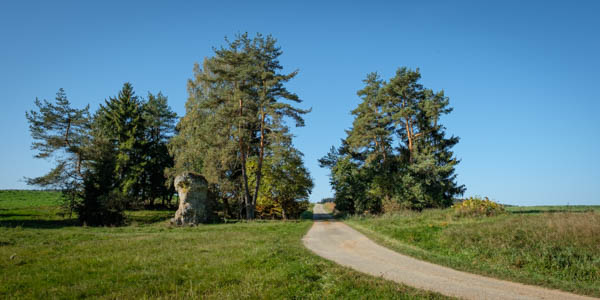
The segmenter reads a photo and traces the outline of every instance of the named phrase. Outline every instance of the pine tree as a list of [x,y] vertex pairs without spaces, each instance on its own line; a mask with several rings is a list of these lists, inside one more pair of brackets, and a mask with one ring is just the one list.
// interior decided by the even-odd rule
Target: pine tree
[[370,73],[364,81],[365,87],[356,93],[363,101],[351,112],[355,116],[352,129],[347,132],[347,142],[354,152],[360,153],[365,162],[385,163],[388,154],[392,136],[389,117],[385,114],[383,105],[382,88],[385,83],[379,77],[378,73]]
[[421,77],[419,70],[414,71],[410,70],[405,67],[402,67],[397,70],[396,74],[385,87],[385,92],[386,112],[391,116],[400,139],[402,151],[411,163],[414,149],[415,140],[422,136],[425,132],[419,132],[418,114],[420,109],[419,105],[423,95],[423,86],[418,82]]
[[32,149],[38,151],[35,158],[53,158],[56,164],[54,168],[44,176],[27,179],[27,184],[60,189],[63,193],[63,207],[71,214],[76,207],[82,191],[84,164],[86,157],[84,149],[89,140],[88,135],[90,124],[89,105],[82,109],[72,108],[64,90],[62,88],[57,92],[54,104],[46,100],[42,101],[36,98],[35,103],[37,109],[25,113],[33,140]]
[[[296,73],[284,74],[279,73],[282,68],[278,60],[281,52],[272,36],[264,37],[260,34],[250,39],[247,34],[242,34],[232,41],[227,41],[227,45],[215,50],[215,56],[205,61],[203,70],[196,66],[195,78],[188,84],[190,94],[188,112],[202,117],[202,125],[184,115],[178,126],[179,133],[202,136],[197,138],[207,150],[201,150],[212,158],[204,156],[201,164],[188,159],[200,145],[193,145],[184,152],[180,150],[174,150],[176,155],[176,169],[181,168],[180,163],[184,161],[199,168],[209,181],[228,189],[229,197],[241,196],[247,220],[253,219],[257,198],[260,192],[263,160],[271,143],[282,141],[290,138],[284,118],[292,118],[298,127],[305,125],[301,115],[308,112],[294,107],[281,100],[288,100],[294,103],[300,102],[298,96],[288,91],[283,84],[295,77]],[[252,192],[250,188],[247,162],[256,157],[257,161]],[[188,145],[188,143],[179,138],[175,138],[173,144]]]
[[401,164],[401,172],[399,177],[398,194],[397,201],[408,207],[419,209],[430,207],[443,207],[451,205],[453,196],[464,193],[464,186],[460,186],[455,182],[454,168],[458,161],[450,150],[458,141],[457,137],[445,138],[444,127],[438,122],[442,115],[450,113],[452,109],[448,107],[449,99],[445,97],[443,91],[436,93],[429,89],[425,89],[419,82],[421,75],[418,68],[415,72],[403,67],[398,70],[385,89],[385,94],[387,105],[387,113],[393,118],[400,143],[399,148],[399,157]]
[[[342,141],[342,146],[338,149],[333,148],[329,154],[320,160],[321,166],[331,168],[331,183],[336,193],[336,206],[351,213],[365,211],[378,212],[385,207],[396,209],[400,207],[419,209],[430,207],[445,207],[451,205],[453,197],[464,192],[464,186],[456,184],[455,166],[459,163],[450,149],[459,141],[458,137],[445,138],[445,129],[439,122],[442,115],[450,113],[449,100],[442,91],[437,93],[423,87],[419,82],[421,75],[418,69],[414,71],[403,67],[398,69],[394,77],[385,83],[374,73],[369,74],[365,81],[366,87],[357,93],[363,100],[352,113],[356,116],[351,130],[347,131],[347,138]],[[392,142],[398,143],[394,148]]]
[[231,128],[232,139],[238,144],[237,152],[241,166],[243,198],[247,219],[254,219],[254,209],[248,183],[247,164],[249,157],[253,155],[255,150],[253,143],[256,131],[256,124],[255,119],[257,107],[255,102],[257,89],[253,89],[258,66],[253,63],[252,56],[252,42],[246,33],[231,42],[227,41],[228,45],[215,50],[215,57],[210,61],[211,71],[214,75],[205,79],[222,88],[213,90],[206,103],[217,116],[214,120],[225,127]]
[[182,172],[191,171],[203,175],[209,183],[210,194],[223,206],[226,217],[239,217],[244,206],[243,192],[241,176],[241,165],[238,152],[239,144],[235,137],[237,130],[231,123],[232,116],[237,116],[237,106],[234,104],[229,107],[225,104],[227,99],[221,98],[227,95],[228,91],[231,87],[228,82],[218,80],[212,70],[214,66],[213,58],[206,58],[201,68],[198,64],[194,64],[194,77],[188,81],[188,99],[185,105],[186,109],[185,115],[181,117],[176,127],[176,134],[170,141],[168,146],[175,163],[173,168],[168,169],[168,174],[171,179]]
[[345,141],[348,151],[361,170],[362,180],[371,183],[365,186],[365,195],[357,205],[363,210],[379,210],[380,206],[378,198],[382,198],[387,202],[391,197],[393,186],[392,169],[394,165],[394,157],[389,157],[394,153],[390,147],[393,139],[393,125],[389,116],[385,111],[386,107],[383,89],[386,83],[380,79],[377,73],[369,73],[364,81],[365,87],[356,93],[362,100],[356,109],[351,112],[355,117],[352,128],[347,131],[347,137]]
[[262,167],[266,149],[271,143],[291,141],[291,137],[288,133],[288,129],[283,122],[284,117],[292,118],[296,123],[296,127],[304,126],[304,120],[301,115],[308,113],[311,110],[302,110],[280,100],[287,100],[296,103],[302,102],[297,95],[288,91],[284,84],[295,77],[299,71],[295,71],[289,74],[279,74],[280,70],[283,69],[278,60],[278,58],[282,53],[281,49],[276,46],[276,40],[270,35],[265,38],[259,34],[254,39],[255,46],[253,59],[260,68],[257,75],[258,83],[257,81],[258,96],[257,103],[258,111],[257,116],[259,120],[259,138],[258,161],[256,171],[253,196],[251,204],[252,208],[256,206],[262,175]]

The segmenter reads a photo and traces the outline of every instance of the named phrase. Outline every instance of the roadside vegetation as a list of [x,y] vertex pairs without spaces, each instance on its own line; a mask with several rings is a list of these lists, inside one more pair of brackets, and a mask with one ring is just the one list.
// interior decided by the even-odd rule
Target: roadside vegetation
[[421,71],[400,67],[394,76],[386,80],[375,73],[368,74],[364,80],[364,87],[356,92],[361,101],[352,112],[354,119],[339,147],[332,147],[329,153],[319,160],[320,166],[330,169],[330,183],[335,194],[333,198],[323,199],[325,209],[378,242],[400,252],[454,268],[500,278],[596,296],[600,296],[600,214],[596,208],[546,207],[523,208],[502,206],[486,198],[470,198],[454,203],[466,190],[465,186],[458,183],[455,168],[460,161],[451,149],[459,142],[458,136],[448,136],[442,118],[451,112],[450,100],[442,91],[435,91],[421,85]]
[[202,225],[194,227],[172,227],[165,221],[173,212],[157,210],[140,210],[128,213],[131,225],[116,227],[76,227],[76,218],[70,219],[57,215],[60,193],[35,191],[0,191],[0,294],[0,298],[113,298],[130,299],[134,298],[199,299],[274,299],[291,298],[334,299],[347,298],[447,299],[441,295],[422,291],[356,272],[316,256],[302,246],[301,239],[313,221],[237,221],[231,224]]
[[600,296],[600,206],[589,206],[577,207],[556,206],[552,207],[508,207],[505,212],[490,216],[469,214],[459,209],[432,209],[421,212],[404,211],[376,216],[354,216],[345,218],[345,222],[379,243],[397,251],[422,259],[461,270],[524,283],[544,286],[592,296]]

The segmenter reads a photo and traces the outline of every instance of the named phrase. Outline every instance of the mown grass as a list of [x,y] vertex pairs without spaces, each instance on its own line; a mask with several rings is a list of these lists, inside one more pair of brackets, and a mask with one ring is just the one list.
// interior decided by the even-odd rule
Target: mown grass
[[541,207],[526,209],[512,207],[506,214],[494,217],[462,218],[456,217],[452,210],[431,210],[420,213],[410,212],[374,217],[350,217],[344,221],[378,242],[398,251],[422,259],[449,266],[457,269],[530,284],[540,285],[593,296],[600,296],[600,213],[597,207],[578,208],[576,212],[565,207]]
[[0,190],[0,226],[5,227],[40,228],[59,228],[76,224],[76,220],[68,217],[60,207],[61,197],[61,193],[56,191],[11,190]]
[[[131,221],[129,226],[96,228],[75,226],[66,223],[61,226],[37,227],[26,221],[39,220],[45,215],[49,221],[60,221],[62,217],[53,215],[57,207],[44,205],[52,202],[53,194],[47,193],[47,199],[31,201],[27,196],[21,197],[26,204],[5,195],[0,200],[0,271],[0,298],[117,298],[124,299],[137,298],[194,299],[199,298],[220,299],[259,298],[267,299],[294,298],[372,298],[397,298],[402,299],[445,298],[437,294],[421,291],[374,277],[361,274],[318,257],[302,246],[301,238],[312,225],[312,221],[262,221],[207,225],[180,228],[170,226],[166,220],[173,213],[164,211],[142,211],[129,213]],[[16,215],[15,211],[20,211],[24,216]],[[42,199],[43,194],[33,194]],[[46,203],[38,207],[34,203]]]

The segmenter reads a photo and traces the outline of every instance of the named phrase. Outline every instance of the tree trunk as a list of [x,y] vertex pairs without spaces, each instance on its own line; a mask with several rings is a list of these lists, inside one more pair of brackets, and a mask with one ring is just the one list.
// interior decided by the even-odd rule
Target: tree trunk
[[413,142],[412,137],[412,133],[410,129],[411,125],[410,126],[410,122],[407,117],[405,124],[407,137],[409,154],[409,162],[412,162]]
[[283,220],[287,220],[287,216],[285,210],[284,205],[280,206],[282,207],[282,218]]
[[262,174],[262,168],[264,156],[265,136],[264,138],[265,130],[264,131],[265,124],[265,120],[266,114],[261,108],[261,123],[260,130],[261,134],[260,141],[260,146],[258,162],[257,169],[255,189],[253,197],[252,203],[255,207],[257,201]]
[[254,217],[254,208],[252,205],[252,201],[249,192],[248,179],[246,167],[246,155],[245,151],[242,146],[242,144],[240,141],[240,148],[242,148],[241,158],[242,162],[242,169],[243,183],[244,193],[243,198],[244,196],[244,202],[246,209],[246,219],[250,220],[255,218]]
[[375,144],[375,148],[376,152],[377,150],[381,151],[383,158],[383,163],[385,163],[387,157],[385,149],[385,147],[383,144],[383,139],[382,142],[378,142],[377,136],[375,136],[373,137]]
[[230,207],[228,201],[227,197],[223,197],[222,199],[224,206],[224,213],[225,217],[230,217],[231,215]]
[[[243,102],[240,96],[239,101],[239,112],[240,120],[238,123],[238,133],[239,147],[242,165],[242,170],[244,193],[244,202],[246,209],[246,219],[249,220],[254,219],[254,208],[251,202],[248,183],[248,179],[246,167],[246,163],[247,155],[246,150],[244,146],[242,134],[242,122],[241,118],[243,117]],[[235,88],[237,89],[237,84]]]

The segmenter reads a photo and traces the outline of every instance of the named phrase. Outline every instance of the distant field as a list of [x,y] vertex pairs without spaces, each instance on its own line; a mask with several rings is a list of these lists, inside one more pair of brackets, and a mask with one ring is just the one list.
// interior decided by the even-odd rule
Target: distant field
[[145,211],[129,212],[131,226],[98,228],[74,226],[74,221],[55,215],[60,211],[56,206],[58,194],[53,192],[13,191],[0,191],[0,298],[121,298],[225,299],[256,298],[306,298],[319,299],[362,298],[433,299],[446,298],[437,294],[421,291],[356,272],[318,257],[303,247],[301,239],[311,225],[311,221],[294,221],[244,222],[181,228],[169,226],[166,220],[172,215],[173,211]]
[[538,213],[544,213],[549,212],[547,213],[558,212],[580,212],[593,211],[600,212],[600,205],[576,205],[572,206],[512,206],[506,207],[507,210],[514,213],[525,213],[529,214]]
[[42,207],[57,206],[60,202],[60,192],[54,191],[45,191],[23,190],[0,190],[0,206],[3,210],[12,209]]
[[488,218],[456,218],[452,210],[429,210],[422,213],[408,212],[395,215],[386,215],[378,217],[348,217],[345,222],[382,244],[398,251],[415,257],[462,270],[525,283],[540,285],[593,296],[600,296],[600,206],[539,206],[537,207],[510,207],[507,214]]

